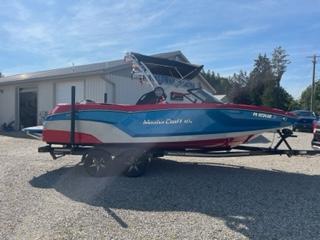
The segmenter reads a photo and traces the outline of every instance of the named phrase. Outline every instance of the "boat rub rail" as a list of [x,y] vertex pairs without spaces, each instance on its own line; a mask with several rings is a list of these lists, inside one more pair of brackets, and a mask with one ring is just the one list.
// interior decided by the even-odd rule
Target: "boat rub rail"
[[[161,104],[139,105],[121,105],[93,103],[88,103],[84,104],[76,104],[75,107],[76,110],[106,110],[132,112],[159,110],[175,109],[222,109],[227,110],[225,109],[236,110],[248,110],[260,112],[265,112],[269,114],[275,114],[282,115],[288,117],[295,117],[294,113],[287,112],[277,109],[267,107],[263,106],[257,106],[237,104],[221,104],[211,103],[191,104],[187,103],[173,104],[170,103],[166,104]],[[55,114],[69,112],[71,111],[71,104],[58,104],[49,114]]]

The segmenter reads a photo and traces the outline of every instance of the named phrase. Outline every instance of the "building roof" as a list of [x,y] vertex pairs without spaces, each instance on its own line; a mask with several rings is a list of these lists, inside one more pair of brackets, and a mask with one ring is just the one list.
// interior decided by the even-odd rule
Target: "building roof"
[[15,83],[23,81],[30,82],[28,81],[44,80],[57,78],[61,78],[61,76],[70,76],[72,75],[77,76],[78,74],[95,72],[99,71],[116,66],[120,64],[120,61],[113,61],[111,62],[103,62],[84,65],[75,66],[55,69],[36,72],[18,74],[4,77],[0,78],[0,85]]
[[[26,83],[45,80],[49,80],[60,79],[63,77],[72,77],[85,76],[93,74],[97,74],[110,73],[121,69],[130,65],[123,60],[122,60],[116,60],[112,61],[89,64],[55,69],[35,72],[25,73],[8,76],[0,78],[0,86],[6,85],[10,85],[23,82]],[[187,63],[190,63],[181,51],[171,51],[173,52],[168,52],[156,54],[151,55],[151,56],[175,60],[179,59]],[[215,91],[207,81],[201,76],[203,79],[213,91]]]

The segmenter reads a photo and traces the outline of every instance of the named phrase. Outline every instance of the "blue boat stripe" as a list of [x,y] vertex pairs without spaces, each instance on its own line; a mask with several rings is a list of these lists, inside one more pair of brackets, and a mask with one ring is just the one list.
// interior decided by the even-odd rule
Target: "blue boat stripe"
[[[201,135],[221,133],[254,131],[261,129],[269,129],[286,127],[293,123],[294,119],[285,117],[269,113],[255,112],[250,110],[234,109],[162,109],[155,111],[132,112],[106,111],[95,110],[89,111],[80,111],[76,113],[76,120],[81,120],[111,124],[132,137],[167,136]],[[70,120],[70,113],[59,113],[47,117],[46,121]]]

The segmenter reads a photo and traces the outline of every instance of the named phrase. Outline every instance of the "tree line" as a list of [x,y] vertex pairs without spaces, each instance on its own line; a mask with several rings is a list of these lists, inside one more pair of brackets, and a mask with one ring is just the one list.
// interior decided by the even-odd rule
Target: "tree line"
[[[309,109],[311,96],[311,86],[304,90],[299,100],[295,100],[280,84],[283,76],[286,71],[288,64],[290,64],[289,56],[282,47],[278,47],[273,50],[271,58],[270,58],[265,54],[259,54],[257,58],[254,61],[253,69],[249,73],[242,71],[234,74],[230,77],[223,77],[213,71],[203,71],[203,75],[216,90],[218,94],[226,94],[230,102],[242,104],[262,105],[290,111],[297,109]],[[316,85],[316,91],[315,102],[316,110],[320,113],[320,81],[318,81]]]
[[[312,88],[310,84],[304,91],[303,90],[300,100],[300,104],[301,108],[306,109],[307,109],[310,107],[311,101],[311,96]],[[320,80],[317,80],[315,84],[315,88],[314,93],[315,91],[314,100],[314,104],[315,112],[319,114],[320,114]]]

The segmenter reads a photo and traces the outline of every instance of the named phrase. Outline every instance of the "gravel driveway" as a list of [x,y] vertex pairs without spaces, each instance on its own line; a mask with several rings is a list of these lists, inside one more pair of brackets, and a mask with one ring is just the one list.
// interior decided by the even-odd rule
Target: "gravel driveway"
[[[202,158],[168,157],[154,161],[145,176],[138,178],[115,177],[97,178],[88,177],[78,162],[80,157],[68,157],[53,161],[48,154],[37,154],[37,147],[44,144],[38,141],[16,137],[0,136],[0,239],[320,239],[320,157],[295,157],[289,158],[285,156],[251,157],[220,159]],[[310,148],[311,134],[299,133],[298,139],[290,139],[294,147],[301,148]]]

